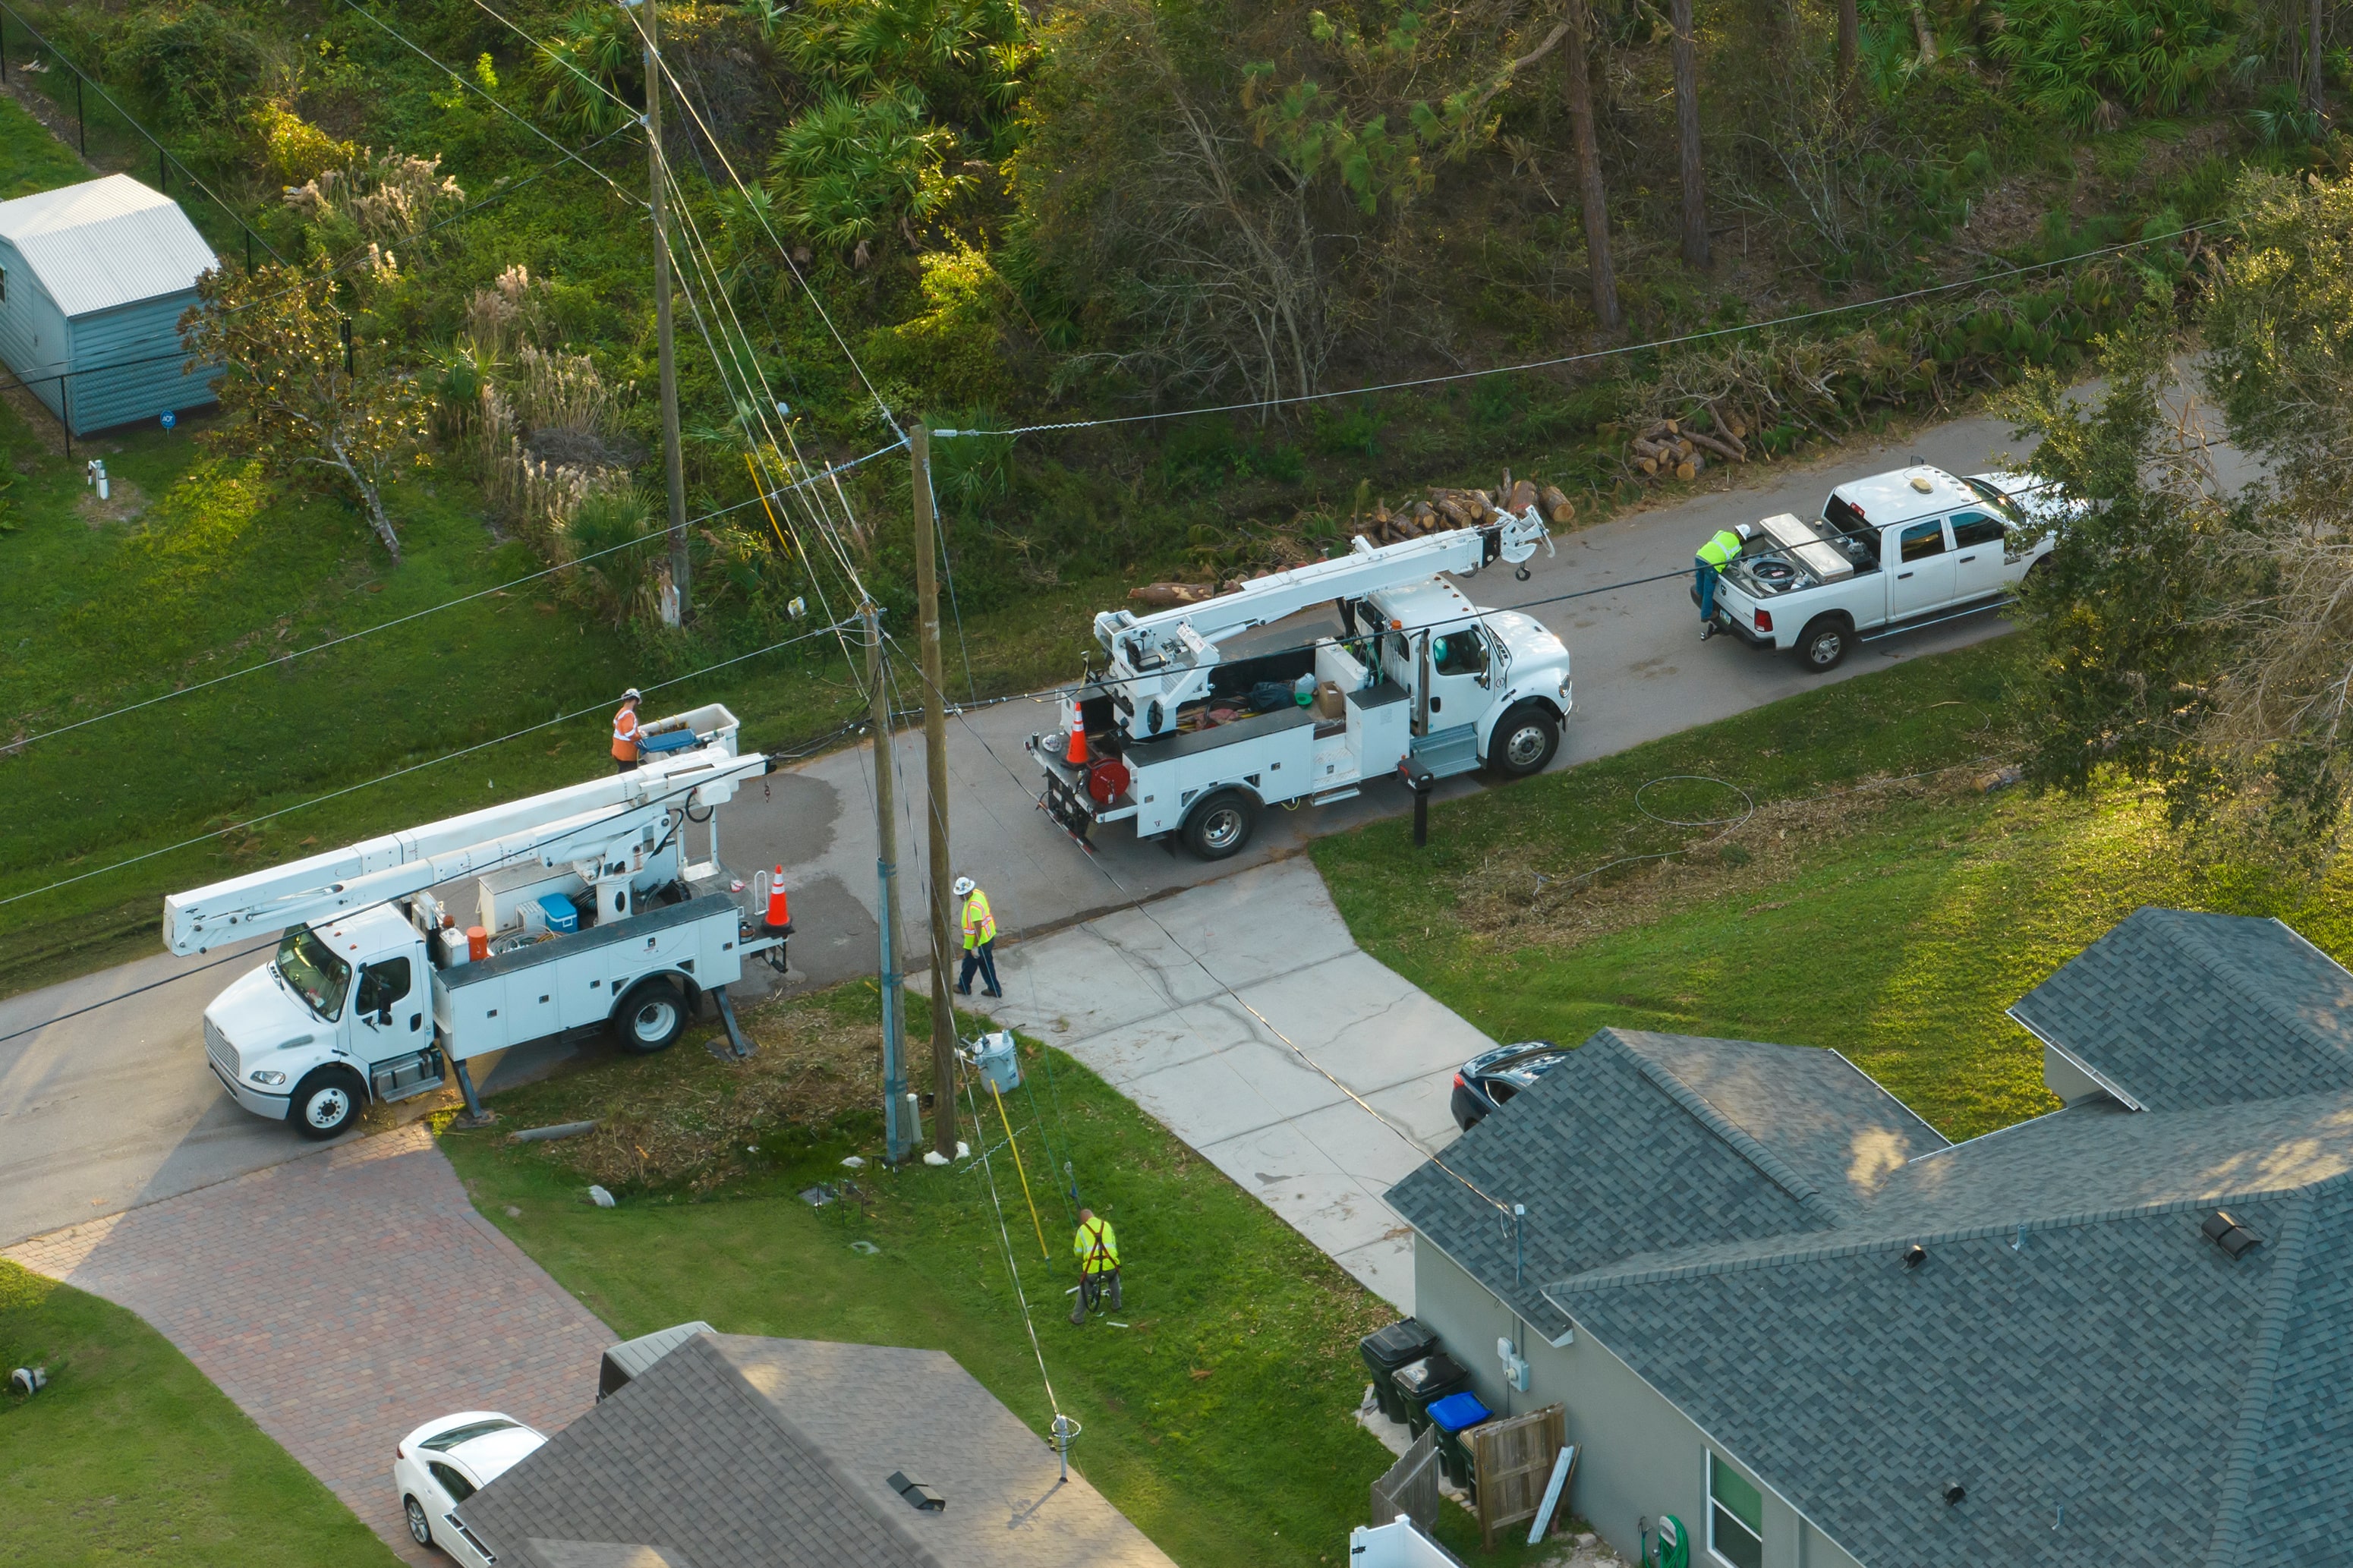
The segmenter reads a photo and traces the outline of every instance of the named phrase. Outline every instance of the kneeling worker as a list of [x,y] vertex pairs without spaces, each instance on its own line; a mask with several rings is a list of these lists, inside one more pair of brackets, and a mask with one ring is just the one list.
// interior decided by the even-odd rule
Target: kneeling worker
[[1073,1247],[1081,1275],[1080,1289],[1071,1319],[1072,1324],[1082,1326],[1088,1311],[1097,1305],[1107,1287],[1111,1310],[1119,1310],[1123,1306],[1116,1236],[1108,1221],[1094,1216],[1091,1209],[1081,1207]]
[[1739,557],[1744,542],[1753,536],[1753,526],[1742,523],[1736,530],[1721,530],[1699,548],[1695,557],[1695,580],[1702,622],[1701,642],[1705,642],[1715,634],[1715,598],[1716,581],[1724,567]]

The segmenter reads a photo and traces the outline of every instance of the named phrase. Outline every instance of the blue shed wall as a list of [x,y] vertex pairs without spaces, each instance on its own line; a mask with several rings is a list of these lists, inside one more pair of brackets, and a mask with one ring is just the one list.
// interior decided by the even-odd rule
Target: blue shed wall
[[178,329],[179,320],[196,300],[194,289],[77,319],[70,323],[74,373],[70,379],[72,426],[76,435],[152,418],[166,410],[183,410],[215,401],[214,375],[190,374]]
[[0,298],[0,362],[55,414],[60,407],[59,385],[53,378],[64,369],[69,339],[67,321],[14,245],[0,238],[0,268],[5,268],[5,298]]

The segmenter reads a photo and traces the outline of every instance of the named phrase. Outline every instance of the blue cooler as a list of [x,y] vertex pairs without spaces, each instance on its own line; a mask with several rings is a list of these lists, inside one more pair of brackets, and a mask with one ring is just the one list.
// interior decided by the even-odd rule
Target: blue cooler
[[1468,1444],[1461,1434],[1492,1419],[1493,1415],[1473,1394],[1461,1391],[1430,1404],[1427,1415],[1438,1433],[1438,1451],[1441,1470],[1448,1479],[1475,1496],[1475,1472]]
[[547,929],[554,934],[568,934],[578,931],[578,916],[576,908],[569,898],[561,894],[552,893],[539,897],[537,903],[544,917]]
[[685,749],[694,744],[697,738],[691,729],[681,729],[649,734],[641,732],[638,738],[638,744],[641,754],[659,755]]

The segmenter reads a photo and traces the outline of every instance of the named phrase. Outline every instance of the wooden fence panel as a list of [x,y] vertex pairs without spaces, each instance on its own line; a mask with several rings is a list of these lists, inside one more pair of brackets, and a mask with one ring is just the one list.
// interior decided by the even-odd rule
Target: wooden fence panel
[[1462,1434],[1470,1440],[1476,1487],[1476,1504],[1484,1548],[1493,1550],[1498,1528],[1533,1519],[1538,1513],[1555,1460],[1565,1441],[1565,1406],[1556,1403],[1520,1416],[1488,1422]]
[[1392,1523],[1400,1513],[1408,1516],[1425,1534],[1434,1529],[1440,1501],[1440,1479],[1436,1428],[1429,1426],[1388,1471],[1371,1484],[1370,1491],[1370,1524],[1377,1527]]

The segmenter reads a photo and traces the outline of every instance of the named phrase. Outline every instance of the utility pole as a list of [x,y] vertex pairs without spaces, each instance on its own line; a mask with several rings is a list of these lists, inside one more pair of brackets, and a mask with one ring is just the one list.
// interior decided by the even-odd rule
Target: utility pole
[[653,233],[659,388],[662,419],[669,519],[668,536],[670,574],[681,624],[691,614],[688,551],[672,318],[672,289],[666,232],[660,108],[660,63],[658,47],[658,0],[639,0],[644,13],[646,100],[645,126],[649,141],[649,205]]
[[867,630],[867,670],[870,687],[878,845],[880,971],[887,1163],[895,1168],[908,1157],[917,1130],[905,1124],[907,1090],[904,1065],[904,1025],[900,952],[901,925],[898,889],[891,710],[885,674],[880,609],[870,601],[861,611]]
[[934,1083],[934,1152],[943,1157],[954,1157],[957,1121],[948,1110],[955,1103],[956,1035],[947,968],[955,952],[950,942],[951,858],[939,603],[935,563],[936,523],[928,465],[928,428],[919,422],[907,432],[913,456],[919,636],[929,803],[929,878],[932,959],[933,1058]]

